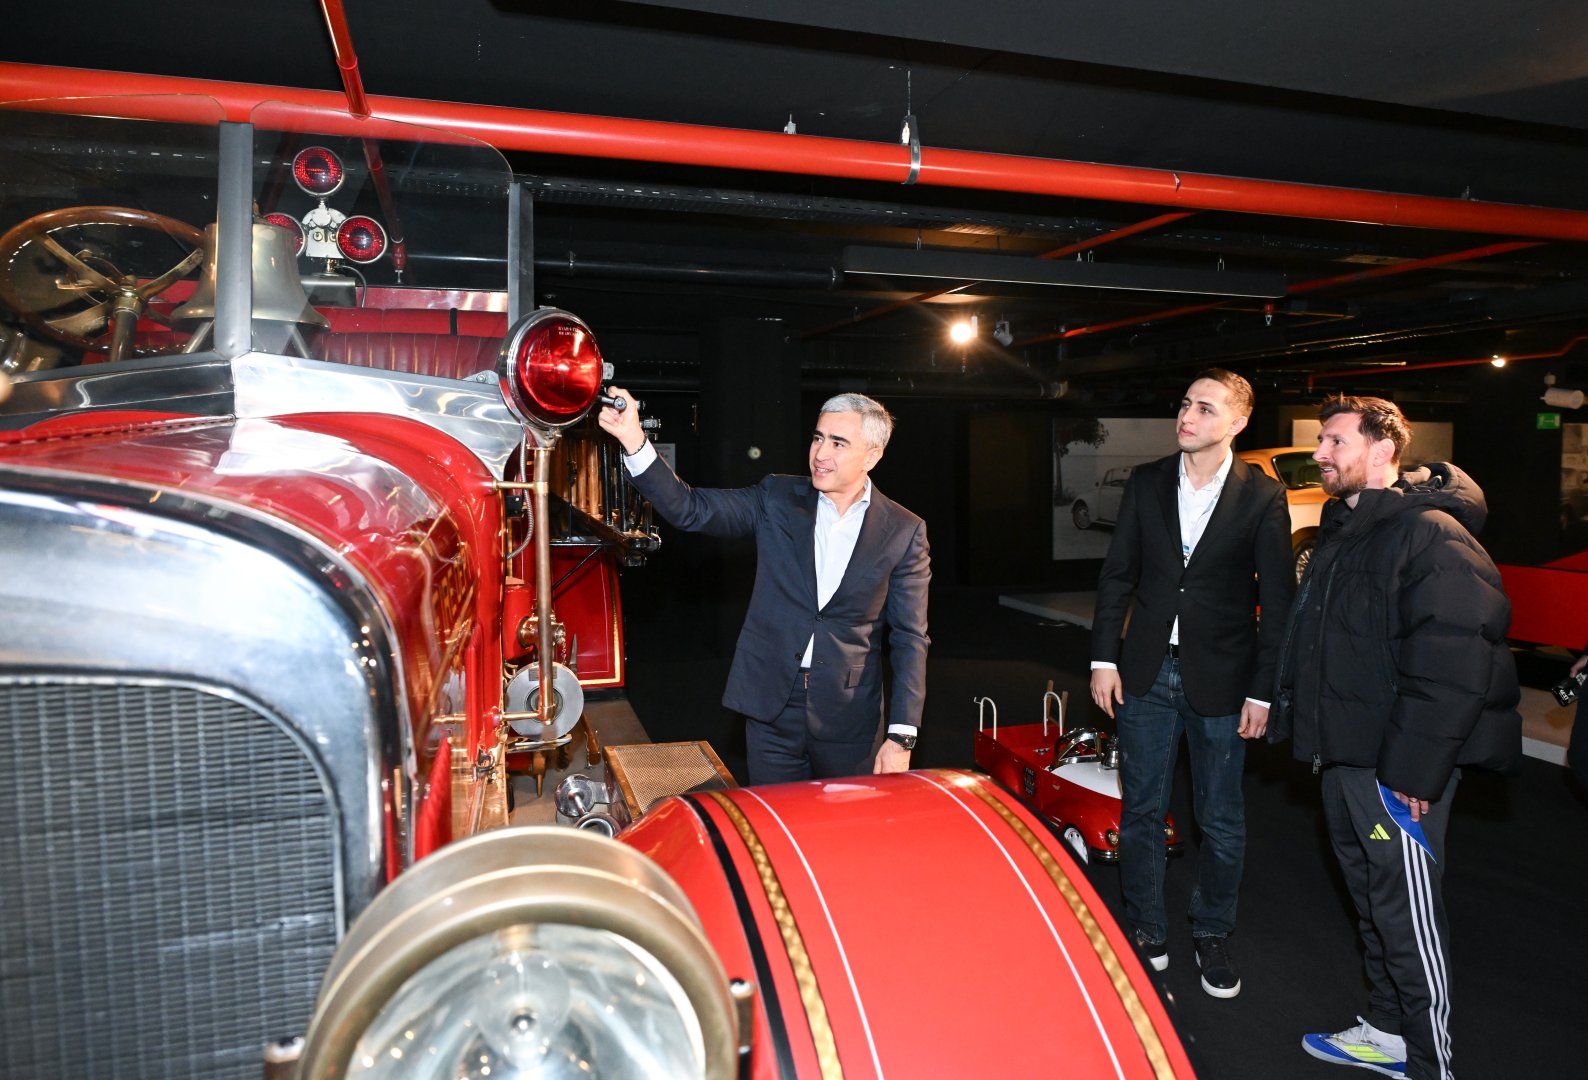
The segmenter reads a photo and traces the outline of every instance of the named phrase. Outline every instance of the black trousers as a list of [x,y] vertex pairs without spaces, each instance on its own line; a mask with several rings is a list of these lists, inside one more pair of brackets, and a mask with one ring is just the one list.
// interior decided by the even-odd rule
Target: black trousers
[[[1401,1034],[1407,1043],[1407,1080],[1451,1080],[1449,933],[1442,900],[1441,881],[1447,826],[1460,772],[1453,774],[1444,792],[1417,824],[1411,823],[1401,803],[1379,786],[1373,769],[1333,766],[1323,772],[1323,803],[1331,842],[1357,911],[1370,997],[1367,1020],[1382,1031]],[[1392,814],[1388,806],[1400,807],[1402,814]]]
[[872,773],[875,736],[859,742],[842,742],[818,739],[811,735],[807,703],[806,676],[802,673],[797,675],[788,700],[781,712],[769,722],[746,717],[747,767],[749,782],[753,785],[833,778]]
[[1579,786],[1581,793],[1588,795],[1588,693],[1583,693],[1578,696],[1577,708],[1567,751],[1567,762]]

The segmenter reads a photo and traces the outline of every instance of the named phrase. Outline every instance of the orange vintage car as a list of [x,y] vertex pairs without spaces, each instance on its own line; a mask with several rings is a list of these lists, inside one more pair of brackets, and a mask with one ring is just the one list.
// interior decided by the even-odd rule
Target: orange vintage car
[[1323,507],[1330,497],[1322,490],[1319,466],[1312,456],[1314,448],[1301,446],[1284,447],[1238,451],[1240,458],[1281,482],[1285,487],[1291,521],[1292,545],[1298,582],[1310,562]]

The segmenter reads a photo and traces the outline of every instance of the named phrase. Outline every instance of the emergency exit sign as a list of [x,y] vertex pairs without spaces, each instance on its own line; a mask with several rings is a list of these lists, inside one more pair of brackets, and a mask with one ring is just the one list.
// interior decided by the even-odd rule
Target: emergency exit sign
[[1561,417],[1559,413],[1536,413],[1536,425],[1538,430],[1559,430],[1561,427]]

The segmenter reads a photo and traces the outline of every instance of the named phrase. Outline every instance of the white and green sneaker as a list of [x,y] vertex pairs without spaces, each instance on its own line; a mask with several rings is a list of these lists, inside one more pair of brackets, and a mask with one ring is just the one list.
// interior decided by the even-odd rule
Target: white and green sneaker
[[1303,1048],[1311,1056],[1329,1062],[1365,1068],[1387,1076],[1404,1077],[1406,1070],[1406,1051],[1404,1037],[1383,1032],[1358,1016],[1358,1026],[1333,1034],[1308,1034],[1303,1037]]

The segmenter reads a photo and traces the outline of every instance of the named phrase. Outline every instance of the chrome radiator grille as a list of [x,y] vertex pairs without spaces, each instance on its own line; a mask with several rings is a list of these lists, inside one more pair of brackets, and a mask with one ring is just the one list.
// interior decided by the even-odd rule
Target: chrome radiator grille
[[107,1077],[258,1078],[264,1043],[305,1029],[316,990],[337,942],[336,821],[330,799],[309,757],[278,724],[248,706],[190,686],[0,679],[0,718],[8,747],[0,769],[0,1075],[9,1078]]

